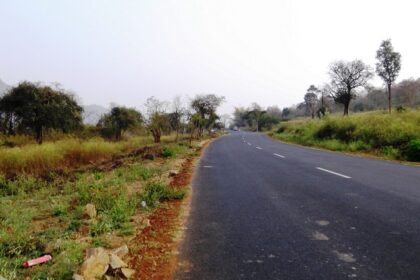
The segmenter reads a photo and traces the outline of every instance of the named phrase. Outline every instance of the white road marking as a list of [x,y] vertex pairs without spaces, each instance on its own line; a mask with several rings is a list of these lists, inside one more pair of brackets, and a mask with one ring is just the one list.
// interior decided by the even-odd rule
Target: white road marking
[[330,170],[318,167],[315,167],[319,170],[332,174],[348,179],[351,179],[351,177],[346,175],[341,174]]
[[204,166],[202,167],[204,168],[212,168],[214,166],[206,165]]
[[251,143],[248,142],[247,144],[251,146]]
[[272,154],[278,157],[285,158],[285,156],[275,153]]
[[263,149],[260,147],[256,147],[256,149],[261,149],[259,150]]

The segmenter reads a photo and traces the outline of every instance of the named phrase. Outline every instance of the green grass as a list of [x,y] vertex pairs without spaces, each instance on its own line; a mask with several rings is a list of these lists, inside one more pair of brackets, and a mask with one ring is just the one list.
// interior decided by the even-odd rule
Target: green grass
[[402,160],[420,161],[419,151],[420,147],[420,110],[413,110],[404,112],[395,112],[390,115],[384,112],[374,112],[354,114],[348,117],[334,116],[329,116],[321,120],[302,119],[281,123],[273,132],[273,137],[280,140],[293,142],[304,145],[319,147],[336,151],[363,152],[373,152],[381,156],[388,158]]
[[[135,158],[127,157],[123,165],[110,171],[96,171],[61,175],[57,173],[50,173],[47,179],[37,176],[35,172],[31,174],[29,167],[30,158],[20,159],[20,168],[15,168],[19,172],[16,177],[10,178],[0,175],[0,275],[9,279],[70,279],[73,273],[83,260],[84,249],[88,247],[107,246],[106,237],[111,234],[121,237],[134,235],[135,229],[131,218],[139,211],[150,211],[166,200],[181,199],[186,195],[184,191],[172,189],[163,181],[175,158],[195,154],[195,149],[183,144],[167,143],[163,146],[172,152],[171,156],[155,161],[142,161],[140,157]],[[24,152],[30,152],[38,155],[38,158],[46,157],[44,164],[45,168],[51,168],[47,163],[60,151],[68,152],[78,150],[86,158],[92,150],[101,155],[125,150],[131,144],[106,142],[96,139],[81,143],[71,139],[43,145],[29,145],[18,148],[3,148],[8,152],[25,157]],[[38,257],[44,254],[47,247],[58,242],[60,243],[51,253],[53,261],[29,269],[22,269],[22,263],[26,260]],[[95,204],[98,217],[91,219],[84,218],[84,210],[87,203]],[[145,186],[136,192],[129,192],[129,186],[134,185]],[[140,206],[142,200],[147,201],[147,210]],[[6,162],[2,153],[0,161]],[[10,153],[6,156],[10,161]],[[78,153],[71,152],[73,156]]]

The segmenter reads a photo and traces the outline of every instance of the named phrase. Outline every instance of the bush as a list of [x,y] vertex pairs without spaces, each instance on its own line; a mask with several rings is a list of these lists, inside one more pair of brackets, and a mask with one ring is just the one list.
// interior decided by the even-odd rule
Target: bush
[[182,199],[185,195],[185,190],[179,190],[171,188],[161,183],[157,182],[152,182],[147,184],[140,198],[142,202],[145,201],[147,206],[151,207],[155,207],[161,202],[165,200]]
[[410,161],[420,161],[420,139],[416,139],[411,141],[410,142],[406,148],[405,148],[403,153],[406,159]]
[[174,157],[176,156],[176,152],[172,149],[168,147],[164,147],[162,153],[163,157]]

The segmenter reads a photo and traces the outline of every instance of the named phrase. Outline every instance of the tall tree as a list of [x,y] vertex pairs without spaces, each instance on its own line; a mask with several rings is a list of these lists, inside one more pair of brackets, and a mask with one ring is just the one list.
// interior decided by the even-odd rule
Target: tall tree
[[376,64],[376,71],[378,75],[382,78],[385,83],[387,87],[388,93],[388,105],[389,113],[391,113],[391,91],[392,85],[395,81],[398,76],[399,72],[401,68],[401,54],[394,51],[392,44],[390,39],[383,41],[377,51],[376,58],[378,61]]
[[101,128],[102,135],[106,137],[112,137],[116,139],[116,140],[120,140],[123,132],[131,128],[137,127],[141,125],[143,121],[143,117],[140,112],[132,108],[129,108],[118,106],[112,108],[108,114],[103,115],[99,121],[97,126]]
[[318,95],[317,95],[319,91],[318,88],[313,85],[311,85],[307,90],[307,91],[304,97],[304,101],[306,105],[307,110],[313,119],[314,119],[316,110],[316,108],[318,101]]
[[330,91],[333,98],[335,102],[344,105],[344,116],[348,116],[350,102],[355,96],[356,92],[355,91],[357,88],[366,86],[368,81],[373,75],[369,67],[360,60],[354,60],[349,62],[343,61],[337,61],[330,65],[329,73],[331,80]]
[[249,122],[249,125],[252,126],[255,124],[256,130],[258,133],[261,129],[261,120],[263,117],[267,112],[268,111],[264,110],[263,109],[259,104],[255,103],[253,103],[248,109],[247,114],[246,116]]
[[38,143],[41,144],[43,141],[45,131],[51,129],[60,130],[66,133],[71,131],[80,127],[82,123],[82,115],[83,109],[77,103],[73,96],[61,89],[28,82],[23,82],[13,88],[5,95],[0,100],[0,111],[8,118],[6,122],[8,127],[9,132],[25,132],[33,133]]

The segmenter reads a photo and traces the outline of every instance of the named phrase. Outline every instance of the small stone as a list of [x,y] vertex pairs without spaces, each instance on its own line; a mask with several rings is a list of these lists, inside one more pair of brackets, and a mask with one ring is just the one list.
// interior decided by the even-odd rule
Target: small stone
[[91,255],[86,259],[82,265],[79,273],[83,276],[84,280],[94,280],[103,277],[108,269],[110,260],[109,254],[102,248],[96,248],[93,250],[88,250],[88,255]]
[[126,245],[124,245],[120,247],[113,250],[112,253],[116,255],[121,258],[128,254],[129,252],[128,246]]
[[112,269],[116,269],[128,267],[128,266],[121,258],[114,254],[110,254],[110,261],[109,263]]
[[179,174],[178,173],[176,170],[170,170],[169,173],[169,177],[173,177]]
[[97,213],[96,208],[94,204],[87,204],[85,207],[85,215],[91,219],[96,217],[97,215]]
[[147,203],[145,201],[141,201],[141,206],[142,208],[146,208],[147,207]]
[[[73,274],[72,279],[73,280],[84,280],[84,277],[78,274]],[[1,276],[0,279],[1,280]]]
[[128,268],[122,268],[121,271],[124,276],[128,279],[132,278],[133,274],[134,276],[135,270]]
[[49,254],[53,253],[53,252],[58,250],[62,247],[63,243],[64,242],[60,239],[57,239],[57,240],[49,242],[46,246],[44,250],[44,253]]

